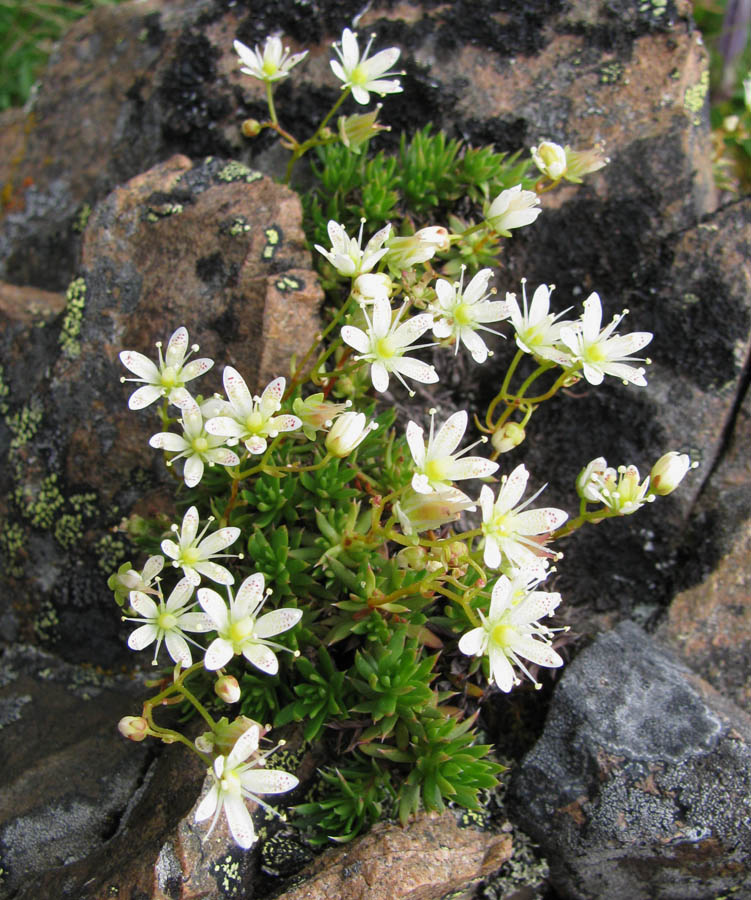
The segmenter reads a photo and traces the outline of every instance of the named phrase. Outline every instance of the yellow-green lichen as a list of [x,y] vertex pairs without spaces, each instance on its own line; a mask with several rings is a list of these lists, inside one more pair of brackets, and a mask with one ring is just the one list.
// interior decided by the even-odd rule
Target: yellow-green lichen
[[29,483],[19,485],[14,489],[13,498],[20,513],[34,527],[46,530],[52,529],[55,524],[58,513],[65,502],[62,494],[57,484],[57,475],[53,473],[44,479],[38,487]]
[[244,235],[251,231],[251,226],[243,216],[237,216],[226,227],[226,232],[231,236],[236,237]]
[[66,293],[66,311],[59,340],[64,355],[71,359],[78,358],[81,350],[79,337],[85,304],[86,284],[84,278],[80,277],[71,282]]
[[1,364],[0,366],[0,414],[4,416],[7,415],[9,408],[7,402],[6,402],[10,395],[10,389],[4,379],[4,370]]
[[617,84],[621,79],[623,74],[624,68],[623,64],[616,62],[601,65],[599,79],[601,84]]
[[264,228],[264,232],[267,242],[262,252],[262,259],[267,260],[273,259],[276,252],[282,241],[282,231],[278,226],[274,225]]
[[94,545],[94,551],[99,569],[105,574],[109,574],[117,569],[120,563],[124,560],[128,553],[128,549],[126,543],[121,539],[110,534],[106,534]]
[[54,637],[54,633],[59,624],[59,618],[57,612],[49,598],[45,598],[42,602],[39,612],[33,623],[34,631],[41,640],[48,640]]
[[163,219],[174,215],[178,215],[182,213],[184,209],[183,205],[179,203],[167,203],[157,206],[148,206],[144,216],[146,221],[153,224]]
[[217,173],[216,178],[221,181],[226,182],[230,182],[243,181],[247,183],[251,183],[261,179],[263,177],[262,173],[251,169],[242,163],[235,161],[230,161],[226,166]]
[[700,114],[704,107],[709,88],[709,72],[706,68],[702,73],[699,82],[693,86],[686,89],[684,97],[684,107],[691,116],[693,125],[698,126],[702,123]]
[[73,222],[73,231],[77,233],[82,233],[85,229],[92,211],[92,207],[86,202],[77,212]]
[[58,517],[54,527],[54,535],[56,540],[63,548],[70,549],[80,542],[83,535],[83,516],[79,514],[64,513]]
[[219,887],[225,897],[231,897],[240,896],[240,892],[242,887],[240,867],[240,862],[229,854],[227,856],[212,865],[212,873],[216,878]]
[[641,0],[639,7],[639,12],[643,14],[651,14],[653,17],[658,18],[662,16],[667,10],[667,0]]
[[0,557],[2,561],[2,568],[6,575],[13,577],[21,577],[23,573],[22,554],[27,538],[25,530],[19,522],[0,522]]
[[17,412],[6,417],[6,423],[13,434],[9,449],[9,455],[13,455],[18,449],[27,444],[34,438],[42,421],[43,413],[42,404],[37,397],[33,397],[29,404],[24,406]]

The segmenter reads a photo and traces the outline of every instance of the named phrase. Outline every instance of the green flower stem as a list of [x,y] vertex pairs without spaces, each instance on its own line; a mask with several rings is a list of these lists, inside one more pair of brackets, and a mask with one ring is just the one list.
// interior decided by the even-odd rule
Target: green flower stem
[[567,536],[574,532],[587,523],[598,524],[606,519],[617,517],[619,513],[609,510],[599,510],[601,511],[585,512],[573,519],[569,520],[551,534],[551,540],[556,540]]
[[340,96],[331,109],[321,122],[313,136],[301,144],[296,147],[288,163],[283,183],[286,185],[290,183],[293,168],[298,159],[302,157],[308,150],[322,143],[326,142],[321,139],[321,133],[336,112],[351,92],[351,87],[348,87],[342,91]]
[[273,91],[271,81],[266,81],[266,96],[269,113],[272,122],[274,126],[278,126],[278,120],[273,99]]
[[556,380],[552,387],[544,394],[535,397],[525,398],[525,402],[531,404],[538,405],[546,400],[551,398],[578,369],[578,365],[574,365],[563,372]]
[[486,416],[486,424],[491,431],[495,430],[491,420],[496,407],[501,401],[506,399],[508,389],[512,376],[524,355],[524,351],[518,349],[507,371],[502,385],[497,395],[491,402],[488,408]]
[[463,610],[466,616],[475,627],[482,624],[477,614],[472,608],[470,603],[463,593],[456,593],[445,586],[441,584],[440,589],[441,593],[447,598],[458,604]]
[[191,703],[206,722],[212,732],[216,732],[216,723],[206,709],[187,687],[180,681],[176,682],[177,689],[183,697]]
[[211,765],[211,759],[205,754],[198,750],[192,742],[179,732],[161,727],[154,722],[153,713],[155,707],[168,704],[175,693],[180,693],[196,706],[196,710],[203,713],[213,732],[216,728],[215,724],[200,704],[184,686],[184,682],[190,674],[203,667],[203,663],[197,663],[182,671],[180,675],[173,683],[149,700],[144,702],[142,715],[147,720],[151,734],[167,743],[179,742],[184,744],[201,758],[207,765]]

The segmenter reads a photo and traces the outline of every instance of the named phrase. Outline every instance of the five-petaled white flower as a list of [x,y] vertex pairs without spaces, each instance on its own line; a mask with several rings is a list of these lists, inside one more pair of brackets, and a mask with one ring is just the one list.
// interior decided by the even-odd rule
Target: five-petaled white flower
[[213,361],[205,357],[186,362],[190,353],[199,350],[198,345],[193,345],[188,353],[188,331],[182,326],[174,332],[169,341],[164,358],[162,354],[162,342],[156,343],[159,359],[158,365],[139,352],[127,350],[120,353],[119,357],[124,366],[139,377],[135,378],[121,378],[121,382],[130,381],[142,383],[142,387],[138,388],[129,398],[128,405],[130,409],[140,410],[161,397],[165,397],[173,404],[179,407],[193,402],[185,387],[186,383],[209,370],[213,365]]
[[168,539],[161,542],[161,550],[173,560],[173,567],[182,567],[185,576],[195,587],[199,584],[201,575],[221,584],[229,585],[234,583],[234,576],[224,567],[210,560],[219,556],[227,556],[219,552],[233,543],[240,535],[240,529],[236,527],[222,528],[207,537],[202,537],[214,518],[210,518],[203,530],[198,534],[199,518],[197,508],[193,506],[188,509],[183,518],[181,527],[172,524],[171,528],[178,538],[178,542]]
[[480,364],[486,362],[489,350],[477,331],[484,330],[500,336],[498,332],[486,327],[485,323],[496,322],[508,317],[509,305],[503,301],[491,301],[487,299],[493,292],[488,290],[488,283],[492,275],[492,270],[488,268],[480,270],[471,280],[465,289],[463,285],[464,271],[463,266],[460,281],[453,283],[445,279],[438,279],[435,285],[436,299],[431,308],[437,318],[433,325],[433,333],[436,338],[442,339],[453,337],[456,343],[456,353],[461,342],[469,350],[475,362]]
[[435,410],[431,410],[430,433],[426,449],[423,429],[411,420],[407,425],[406,432],[407,442],[417,470],[413,476],[411,483],[414,490],[425,494],[451,487],[452,481],[486,477],[498,470],[499,464],[482,457],[461,457],[480,442],[484,442],[488,438],[482,438],[458,453],[453,453],[461,441],[468,423],[468,415],[466,411],[461,411],[454,414],[443,424],[436,435],[434,435],[434,418]]
[[234,40],[234,48],[240,59],[242,72],[268,83],[276,81],[288,76],[291,69],[305,58],[308,50],[289,56],[289,48],[283,48],[282,41],[277,35],[267,37],[262,50],[257,46],[253,50],[238,40]]
[[540,284],[534,292],[531,304],[528,308],[526,293],[526,279],[522,279],[523,312],[514,294],[508,292],[506,296],[511,321],[516,333],[515,337],[518,347],[523,351],[541,359],[550,360],[565,368],[573,364],[571,357],[556,345],[560,340],[561,327],[573,324],[567,321],[557,321],[567,310],[557,314],[549,313],[551,286]]
[[560,340],[572,356],[573,360],[581,363],[585,379],[591,384],[599,385],[606,374],[619,378],[625,383],[631,383],[638,386],[647,386],[644,367],[635,367],[627,363],[647,361],[630,356],[651,342],[653,335],[649,332],[636,332],[625,335],[612,335],[615,329],[628,311],[615,316],[605,328],[600,330],[602,315],[601,302],[598,293],[591,293],[584,303],[584,312],[580,321],[561,328]]
[[530,474],[522,463],[507,477],[503,477],[498,497],[495,501],[490,486],[483,486],[479,499],[482,512],[482,531],[485,536],[484,561],[489,568],[496,569],[505,561],[514,568],[519,569],[534,565],[541,566],[543,558],[554,555],[544,549],[540,542],[532,540],[531,537],[548,534],[566,521],[568,515],[565,511],[555,508],[524,509],[543,491],[544,486],[520,506],[517,506],[525,491]]
[[485,219],[494,231],[503,236],[510,237],[510,230],[528,225],[534,222],[542,210],[539,207],[540,200],[537,194],[533,191],[522,190],[521,183],[500,193],[485,210]]
[[183,405],[181,422],[184,434],[182,436],[172,432],[163,432],[153,435],[149,442],[152,447],[177,454],[169,460],[169,465],[177,458],[185,457],[183,477],[187,487],[195,487],[203,476],[205,464],[211,465],[235,466],[239,464],[239,458],[234,452],[223,446],[225,438],[210,434],[205,430],[203,417],[199,406],[194,402],[192,406]]
[[319,245],[314,246],[342,276],[354,278],[370,272],[383,256],[387,253],[387,249],[383,245],[390,233],[392,225],[388,224],[371,237],[364,249],[362,247],[362,239],[365,220],[363,218],[358,237],[349,238],[343,226],[333,220],[329,221],[327,229],[332,245],[331,252]]
[[355,358],[368,361],[371,365],[371,378],[374,388],[381,393],[388,389],[389,375],[393,373],[409,392],[411,396],[415,394],[407,386],[403,376],[428,384],[437,383],[438,377],[433,366],[416,359],[403,356],[406,349],[418,349],[432,344],[409,346],[432,326],[432,315],[428,313],[417,315],[399,325],[400,320],[407,304],[406,300],[392,323],[392,313],[389,301],[381,297],[374,300],[372,306],[372,321],[369,316],[367,307],[362,308],[368,324],[367,332],[353,326],[344,326],[341,331],[342,340],[361,354]]
[[547,615],[551,615],[561,601],[560,594],[533,590],[542,581],[537,571],[523,570],[511,580],[502,574],[493,588],[488,616],[479,613],[482,625],[464,634],[458,644],[459,650],[466,655],[489,656],[490,682],[496,684],[503,692],[509,692],[514,684],[520,682],[512,667],[513,663],[539,687],[539,683],[533,678],[519,658],[521,656],[537,665],[554,668],[563,665],[563,660],[550,644],[554,630],[541,625],[538,620]]
[[223,383],[229,402],[222,407],[223,413],[208,420],[205,426],[207,433],[245,442],[246,449],[253,454],[262,454],[267,449],[267,437],[275,438],[280,432],[292,431],[301,427],[302,421],[296,416],[287,414],[279,416],[274,414],[279,411],[286,384],[285,378],[281,377],[275,379],[267,385],[260,397],[253,397],[241,375],[234,368],[226,366],[223,373]]
[[397,48],[390,48],[379,52],[369,59],[368,55],[375,35],[371,37],[361,58],[356,34],[345,27],[342,35],[341,46],[334,44],[334,49],[340,60],[331,60],[330,64],[335,76],[343,82],[343,88],[351,87],[353,98],[362,106],[370,101],[369,92],[373,91],[381,96],[402,91],[399,80],[383,80],[400,73],[389,71],[399,58],[401,51]]
[[651,479],[647,476],[642,482],[636,465],[619,466],[617,470],[611,467],[596,468],[599,462],[606,462],[601,458],[590,463],[594,468],[589,472],[589,465],[579,477],[583,480],[587,472],[586,486],[580,493],[591,502],[600,502],[617,515],[629,515],[634,513],[646,503],[655,501],[655,493],[649,493]]
[[128,646],[134,650],[141,650],[156,641],[153,664],[157,665],[157,655],[163,640],[166,644],[168,652],[174,662],[188,668],[192,663],[191,652],[184,632],[206,632],[212,630],[213,626],[204,613],[191,611],[194,601],[187,608],[195,586],[186,578],[182,578],[165,602],[160,589],[158,593],[158,603],[142,591],[133,590],[130,594],[130,604],[135,611],[140,614],[141,618],[126,619],[130,624],[142,623],[128,638]]
[[207,649],[204,662],[206,669],[213,671],[224,667],[234,655],[242,654],[247,660],[266,674],[273,675],[278,672],[278,661],[272,649],[282,650],[288,649],[267,639],[288,630],[298,623],[302,616],[302,611],[294,608],[281,608],[257,617],[266,599],[264,592],[264,577],[262,573],[256,573],[243,580],[234,599],[229,589],[229,608],[218,592],[205,587],[198,591],[199,603],[211,620],[218,636]]
[[[232,837],[241,848],[247,849],[255,842],[256,836],[252,818],[244,802],[247,797],[265,808],[270,809],[257,795],[283,793],[297,787],[298,779],[293,775],[283,771],[262,768],[267,754],[257,755],[260,733],[259,726],[253,723],[238,739],[229,754],[217,756],[209,773],[213,777],[211,786],[195,812],[195,822],[202,822],[213,816],[206,838],[211,833],[222,810],[224,810]],[[248,761],[253,754],[255,759]]]

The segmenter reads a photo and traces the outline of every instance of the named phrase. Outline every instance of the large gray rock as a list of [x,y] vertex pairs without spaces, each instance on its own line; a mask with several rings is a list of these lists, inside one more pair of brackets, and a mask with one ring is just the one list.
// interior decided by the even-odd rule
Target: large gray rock
[[554,884],[563,897],[580,899],[625,898],[629,900],[704,900],[725,894],[740,898],[751,898],[751,720],[632,623],[624,622],[609,634],[600,635],[567,669],[555,692],[543,736],[519,766],[511,785],[512,816],[540,843],[549,860]]

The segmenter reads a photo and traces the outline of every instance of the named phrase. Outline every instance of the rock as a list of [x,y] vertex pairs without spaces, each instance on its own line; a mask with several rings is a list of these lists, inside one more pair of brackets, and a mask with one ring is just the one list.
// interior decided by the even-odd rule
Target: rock
[[0,897],[13,896],[47,869],[74,864],[102,845],[119,827],[121,816],[138,789],[152,754],[145,745],[134,745],[120,737],[115,727],[120,716],[130,713],[143,686],[130,679],[116,679],[68,665],[36,648],[18,645],[4,652],[0,680],[0,758],[4,761],[0,775],[0,858],[3,864]]
[[[127,410],[128,389],[118,382],[127,373],[117,358],[122,348],[154,355],[153,346],[183,324],[217,364],[199,389],[207,395],[221,387],[221,370],[226,363],[237,366],[255,392],[277,375],[289,373],[289,357],[307,346],[318,326],[317,309],[322,295],[305,250],[298,195],[235,162],[215,159],[194,166],[186,157],[176,157],[119,188],[93,211],[83,241],[80,272],[68,288],[63,316],[49,321],[62,302],[58,295],[7,286],[0,293],[8,324],[2,338],[4,426],[0,431],[0,452],[9,460],[3,476],[8,499],[0,503],[6,559],[0,607],[4,628],[55,649],[71,660],[110,665],[126,656],[125,644],[106,580],[129,552],[116,527],[134,508],[153,514],[172,507],[164,494],[165,475],[159,454],[147,445],[149,436],[160,429],[159,421]],[[30,322],[30,309],[19,311],[18,298],[37,304],[42,312]]]
[[454,891],[460,891],[473,882],[495,872],[511,855],[511,839],[509,835],[484,832],[472,827],[459,828],[453,812],[448,811],[441,815],[421,813],[405,828],[386,823],[379,823],[366,835],[347,846],[327,851],[302,873],[306,880],[299,886],[284,893],[279,900],[322,900],[333,897],[339,900],[408,900],[439,900]]
[[568,667],[556,689],[543,736],[515,773],[510,789],[511,815],[539,842],[550,863],[555,886],[564,897],[585,900],[606,897],[627,897],[631,900],[696,900],[722,895],[747,896],[751,895],[751,774],[751,720],[631,622],[623,622],[610,634],[601,635]]
[[720,465],[712,472],[690,524],[680,555],[682,589],[673,599],[666,618],[661,624],[660,633],[677,648],[688,665],[748,712],[751,712],[751,677],[747,668],[751,648],[751,577],[747,563],[751,555],[751,468],[747,450],[751,443],[751,394],[747,391],[735,417],[733,433],[726,445]]

